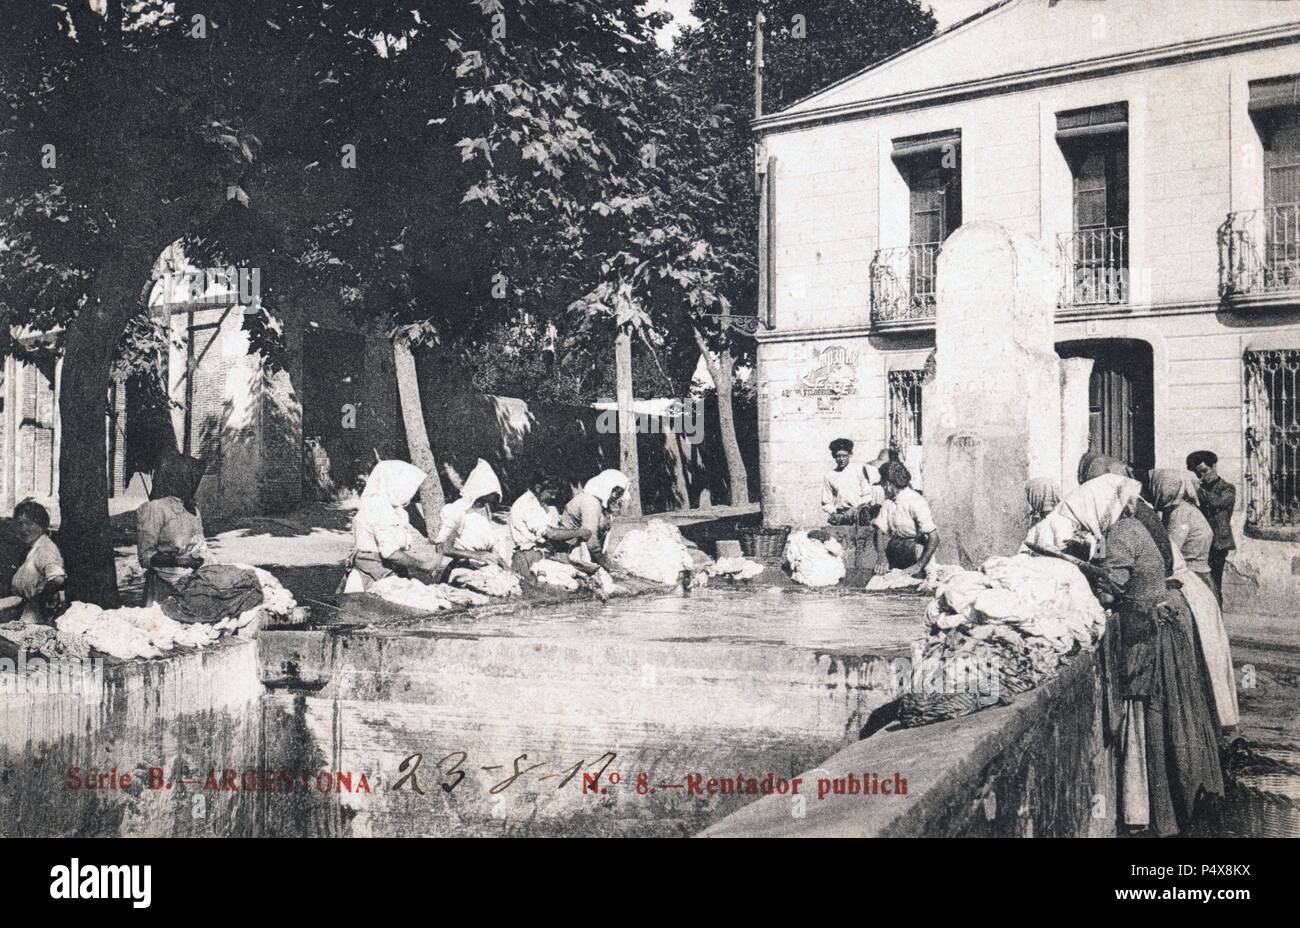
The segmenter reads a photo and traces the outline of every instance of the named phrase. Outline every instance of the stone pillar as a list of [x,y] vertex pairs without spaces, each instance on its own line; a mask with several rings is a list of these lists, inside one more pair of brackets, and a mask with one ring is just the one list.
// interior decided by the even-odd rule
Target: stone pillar
[[1090,445],[1090,378],[1094,360],[1089,358],[1072,358],[1061,361],[1061,488],[1063,496],[1078,486],[1077,473],[1079,461]]
[[1061,375],[1053,344],[1057,277],[1051,256],[1038,242],[992,222],[965,224],[946,241],[938,263],[936,327],[936,378],[926,389],[926,408],[923,418],[926,476],[925,488],[942,539],[937,559],[975,569],[989,556],[1014,554],[1026,531],[1024,482],[1031,477],[1061,478]]

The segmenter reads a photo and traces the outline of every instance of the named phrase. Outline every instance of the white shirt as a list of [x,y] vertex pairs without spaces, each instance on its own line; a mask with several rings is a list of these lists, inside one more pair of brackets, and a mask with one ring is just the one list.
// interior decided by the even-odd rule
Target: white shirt
[[544,507],[532,491],[527,491],[517,499],[511,507],[508,520],[510,535],[515,546],[521,550],[529,550],[546,545],[546,531],[558,524],[559,514],[553,507]]
[[842,470],[832,470],[826,474],[823,485],[822,508],[828,515],[833,513],[838,509],[846,507],[855,508],[865,503],[883,501],[883,492],[879,487],[873,486],[867,465],[861,465],[851,462]]
[[11,587],[24,598],[24,607],[21,617],[22,621],[30,624],[40,622],[40,610],[36,600],[39,593],[51,579],[66,577],[62,556],[56,545],[48,535],[42,534],[31,546],[22,564],[12,576]]
[[920,535],[927,535],[936,530],[928,501],[914,489],[907,487],[898,492],[893,500],[886,500],[873,524],[882,531],[888,534],[906,538],[914,538]]

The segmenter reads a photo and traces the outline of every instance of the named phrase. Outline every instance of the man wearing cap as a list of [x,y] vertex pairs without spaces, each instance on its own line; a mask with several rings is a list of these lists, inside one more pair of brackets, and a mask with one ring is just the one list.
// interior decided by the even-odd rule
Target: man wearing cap
[[853,442],[846,438],[838,438],[830,443],[830,451],[835,462],[835,468],[826,474],[823,484],[822,507],[831,525],[867,524],[883,501],[883,492],[878,486],[874,486],[866,466],[852,464]]
[[1199,450],[1187,455],[1185,466],[1201,480],[1198,492],[1200,508],[1213,529],[1213,537],[1208,559],[1208,563],[1215,587],[1215,592],[1221,604],[1223,599],[1223,574],[1230,552],[1236,548],[1231,522],[1236,503],[1236,491],[1234,485],[1223,479],[1217,472],[1218,457],[1213,451]]

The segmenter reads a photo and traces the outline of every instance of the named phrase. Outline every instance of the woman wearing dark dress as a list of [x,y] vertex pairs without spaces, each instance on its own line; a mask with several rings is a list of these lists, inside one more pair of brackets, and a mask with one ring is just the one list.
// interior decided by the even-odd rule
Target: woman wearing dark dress
[[1127,480],[1123,512],[1105,531],[1105,549],[1097,564],[1105,571],[1097,590],[1112,609],[1106,636],[1106,655],[1109,732],[1117,741],[1120,755],[1121,823],[1132,830],[1148,829],[1157,836],[1173,835],[1188,827],[1205,796],[1224,794],[1214,717],[1193,644],[1194,631],[1190,612],[1179,590],[1165,583],[1174,568],[1167,534],[1158,519],[1141,518],[1154,511],[1138,500],[1138,482]]

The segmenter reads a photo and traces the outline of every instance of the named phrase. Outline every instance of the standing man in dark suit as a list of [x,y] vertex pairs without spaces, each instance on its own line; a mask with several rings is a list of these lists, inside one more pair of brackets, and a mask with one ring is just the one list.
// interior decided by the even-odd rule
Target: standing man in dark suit
[[1231,520],[1235,504],[1235,487],[1217,474],[1217,455],[1207,450],[1199,450],[1187,456],[1186,465],[1201,480],[1198,494],[1200,507],[1213,530],[1213,539],[1208,559],[1209,568],[1215,585],[1215,591],[1221,605],[1223,598],[1223,573],[1229,552],[1236,547],[1231,525]]

